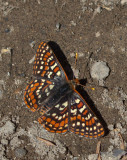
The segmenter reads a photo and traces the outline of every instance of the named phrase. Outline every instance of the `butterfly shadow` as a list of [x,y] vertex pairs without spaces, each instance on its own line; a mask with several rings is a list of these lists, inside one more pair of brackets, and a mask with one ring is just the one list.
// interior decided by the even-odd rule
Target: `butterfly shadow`
[[68,62],[66,57],[63,52],[60,48],[58,44],[52,41],[49,41],[48,44],[51,48],[59,61],[64,70],[67,75],[69,79],[73,79],[73,72],[69,63]]
[[[48,44],[51,48],[59,61],[64,70],[67,75],[69,80],[71,80],[75,78],[74,74],[69,63],[68,62],[66,57],[63,52],[60,48],[58,44],[52,41],[49,41]],[[84,97],[86,102],[90,107],[92,111],[93,111],[100,121],[103,126],[105,130],[105,134],[106,136],[109,132],[109,130],[108,130],[106,122],[105,122],[97,108],[96,108],[94,103],[90,97],[87,93],[83,88],[84,87],[80,86],[83,85],[85,86],[86,82],[87,84],[87,79],[82,79],[78,81],[80,82],[81,85],[76,86],[76,90],[80,93],[82,97]]]

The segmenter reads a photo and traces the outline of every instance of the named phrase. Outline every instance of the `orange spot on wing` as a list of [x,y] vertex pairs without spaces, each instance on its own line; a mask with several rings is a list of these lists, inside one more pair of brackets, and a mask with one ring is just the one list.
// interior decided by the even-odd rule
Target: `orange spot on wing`
[[55,72],[59,71],[59,67],[55,67],[54,72],[57,73]]
[[44,127],[47,131],[51,132],[51,131],[48,127]]
[[56,131],[56,133],[62,133],[62,131]]
[[44,76],[46,72],[47,71],[43,71],[41,75],[42,76]]
[[95,123],[95,119],[93,118],[91,120],[93,125]]
[[34,86],[38,86],[39,84],[40,83],[35,83]]
[[86,109],[83,113],[83,115],[86,115],[88,111]]
[[38,118],[38,122],[41,124],[42,123],[42,119],[40,118]]
[[52,84],[52,82],[47,80],[46,83],[51,84]]
[[77,106],[79,107],[77,108],[81,108],[83,105],[83,104],[80,100],[80,102]]
[[36,99],[33,99],[32,102],[34,105],[36,103]]
[[69,123],[68,122],[68,118],[65,119],[65,124]]
[[43,58],[43,61],[46,61],[47,59],[48,58]]
[[85,122],[85,118],[82,118],[82,122]]
[[101,135],[102,134],[98,134],[99,138]]
[[31,95],[30,99],[33,100],[34,99],[34,95]]
[[59,127],[59,123],[57,123],[53,126],[57,128]]
[[89,126],[93,125],[92,124],[92,121],[90,119],[89,121]]
[[56,122],[53,120],[50,122],[52,125],[55,125]]
[[81,115],[79,115],[78,114],[77,119],[81,120]]
[[28,86],[27,85],[26,90],[28,90]]
[[48,66],[45,66],[45,67],[46,72],[49,68]]
[[67,132],[67,130],[62,130],[62,133]]
[[50,130],[50,132],[54,133],[55,131],[54,130]]
[[25,102],[28,108],[29,108],[31,107],[27,104],[26,100]]
[[29,109],[33,112],[37,111],[33,108],[31,108]]
[[45,54],[44,58],[48,58],[48,56],[49,55]]
[[64,122],[63,120],[60,124],[60,126],[64,126]]
[[56,61],[51,61],[50,63],[51,67],[55,62]]
[[100,135],[104,135],[104,131],[100,133],[102,134]]
[[87,127],[89,124],[87,120],[86,123]]
[[32,93],[36,88],[37,87],[32,87],[34,88],[31,88]]
[[47,118],[46,121],[49,122],[51,121],[51,118]]
[[80,133],[76,131],[75,133],[78,134]]
[[42,120],[46,120],[46,117],[44,116],[43,115]]
[[30,92],[29,95],[30,98],[31,96],[33,93],[34,92]]
[[97,138],[97,135],[92,136],[95,138]]
[[36,104],[34,104],[34,108],[37,109],[38,107],[38,105]]
[[75,117],[71,117],[71,121],[75,121],[76,119],[76,115]]
[[45,53],[49,56],[51,55],[50,52]]
[[47,62],[45,62],[44,64],[46,67],[47,63]]
[[79,133],[83,136],[85,134],[83,133]]

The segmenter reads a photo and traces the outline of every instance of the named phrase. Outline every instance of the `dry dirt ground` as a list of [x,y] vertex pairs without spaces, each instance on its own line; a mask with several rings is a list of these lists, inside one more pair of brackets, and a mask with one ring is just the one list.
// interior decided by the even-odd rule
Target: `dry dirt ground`
[[[127,54],[127,0],[95,0],[44,0],[46,1],[38,0],[0,0],[0,128],[0,159],[4,160],[17,159],[39,160],[66,159],[82,160],[89,159],[95,160],[97,156],[96,151],[97,142],[101,139],[101,159],[111,159],[120,159],[126,154],[127,130],[126,132],[127,124]],[[86,91],[83,96],[87,102],[98,115],[106,130],[106,135],[98,140],[92,140],[69,133],[62,135],[58,134],[48,133],[37,121],[39,114],[31,112],[24,103],[23,96],[26,87],[33,77],[32,73],[33,65],[33,57],[41,41],[50,42],[55,51],[58,52],[59,61],[62,63],[64,58],[73,70],[75,63],[75,53],[78,52],[77,67],[73,74],[78,74],[78,79],[85,79],[86,85],[95,87],[94,91],[88,88],[85,89]],[[90,70],[95,62],[105,62],[110,71],[106,79],[102,80],[101,82],[91,77]],[[51,141],[54,145],[48,144],[38,139],[38,137]],[[66,66],[63,66],[67,72]],[[104,87],[99,87],[101,85]]]

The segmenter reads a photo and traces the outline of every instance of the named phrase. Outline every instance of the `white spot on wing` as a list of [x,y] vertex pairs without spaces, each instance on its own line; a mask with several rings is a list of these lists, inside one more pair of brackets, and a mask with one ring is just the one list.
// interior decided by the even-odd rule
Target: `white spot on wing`
[[59,71],[56,73],[59,77],[61,74],[61,72]]
[[78,114],[77,113],[77,109],[73,109],[73,111],[71,108],[71,113],[74,115]]
[[55,108],[59,108],[59,104],[58,103],[55,107]]
[[90,119],[92,115],[89,113],[85,119],[88,120]]
[[78,104],[80,101],[80,99],[76,99],[75,102]]
[[60,120],[62,119],[62,116],[61,116],[57,119]]
[[83,107],[78,110],[82,113],[86,108],[86,106],[84,104]]
[[41,71],[43,68],[43,66],[40,66]]
[[66,102],[62,104],[66,107],[68,106],[68,102],[66,100]]
[[80,122],[77,122],[77,126],[80,126]]
[[54,86],[55,85],[49,85],[49,89],[52,90]]
[[53,63],[55,64],[51,66],[52,71],[57,65],[57,63]]

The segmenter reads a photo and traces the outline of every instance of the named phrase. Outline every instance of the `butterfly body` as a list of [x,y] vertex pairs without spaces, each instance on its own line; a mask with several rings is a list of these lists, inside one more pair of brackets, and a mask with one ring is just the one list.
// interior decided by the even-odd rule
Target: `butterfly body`
[[37,50],[36,57],[34,63],[33,71],[35,78],[36,79],[27,85],[24,96],[24,100],[27,106],[34,112],[40,109],[42,116],[38,119],[39,123],[43,125],[44,128],[50,132],[57,133],[64,133],[68,131],[70,131],[82,136],[84,136],[90,138],[95,138],[100,137],[104,135],[104,129],[98,119],[83,98],[78,92],[75,88],[74,84],[78,81],[77,80],[69,81],[68,78],[61,65],[54,54],[51,49],[46,43],[42,42],[39,46],[39,49]]

